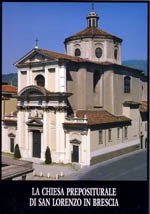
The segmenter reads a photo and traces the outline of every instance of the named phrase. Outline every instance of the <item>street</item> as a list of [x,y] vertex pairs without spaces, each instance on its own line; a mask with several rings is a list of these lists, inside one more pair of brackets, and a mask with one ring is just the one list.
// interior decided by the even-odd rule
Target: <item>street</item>
[[127,154],[121,157],[118,157],[111,160],[106,161],[102,163],[97,164],[88,168],[79,174],[70,179],[79,180],[127,180],[146,180],[147,178],[147,153],[146,149],[141,151],[137,151],[131,154]]

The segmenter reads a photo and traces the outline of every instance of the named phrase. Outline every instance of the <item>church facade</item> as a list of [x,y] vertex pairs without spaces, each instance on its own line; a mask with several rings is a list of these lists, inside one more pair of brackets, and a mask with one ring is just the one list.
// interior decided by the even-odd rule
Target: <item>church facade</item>
[[106,32],[98,27],[99,16],[93,10],[87,17],[87,26],[84,30],[73,35],[65,39],[66,54],[57,53],[36,47],[15,63],[18,70],[17,118],[16,142],[19,146],[22,158],[27,160],[36,161],[44,161],[46,148],[49,147],[51,152],[52,161],[58,163],[76,163],[85,166],[117,156],[138,149],[147,147],[147,79],[143,72],[136,69],[121,65],[121,47],[122,39],[118,37]]

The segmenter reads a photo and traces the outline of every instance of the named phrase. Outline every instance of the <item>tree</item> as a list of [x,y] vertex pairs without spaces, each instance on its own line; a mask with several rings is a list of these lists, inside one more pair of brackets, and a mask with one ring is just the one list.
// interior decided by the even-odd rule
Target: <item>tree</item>
[[17,143],[15,146],[14,157],[17,158],[21,158],[21,153],[20,152],[19,145]]
[[52,163],[51,155],[50,148],[47,146],[45,154],[45,164],[49,164]]

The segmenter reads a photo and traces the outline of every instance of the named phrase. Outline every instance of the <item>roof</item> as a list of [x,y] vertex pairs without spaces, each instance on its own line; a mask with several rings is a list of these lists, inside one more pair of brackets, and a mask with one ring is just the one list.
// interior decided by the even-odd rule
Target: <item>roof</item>
[[9,100],[10,98],[3,96],[2,95],[2,100]]
[[59,59],[66,59],[77,62],[83,62],[87,61],[82,58],[73,56],[72,56],[65,54],[55,52],[42,49],[38,48],[37,50],[44,54],[49,55],[47,56],[53,57]]
[[[122,122],[129,122],[132,120],[124,116],[116,116],[112,114],[105,110],[78,110],[76,113],[76,117],[79,118],[84,118],[86,117],[88,121],[88,125],[93,125],[106,124]],[[67,124],[69,123],[64,123]],[[85,126],[85,123],[84,124]]]
[[3,119],[2,121],[6,123],[15,123],[16,124],[17,123],[17,119]]
[[114,39],[119,40],[117,41],[122,42],[122,39],[113,35],[114,34],[111,34],[99,28],[93,27],[88,27],[83,30],[67,38],[66,38],[64,43],[66,43],[68,41],[80,38],[84,38],[88,37],[86,38],[93,37],[91,38],[95,37],[97,38],[98,37],[102,37]]
[[37,48],[39,49],[36,50],[51,57],[57,58],[58,59],[62,59],[69,60],[75,62],[87,62],[101,65],[110,66],[115,66],[120,68],[120,67],[125,69],[135,71],[142,72],[144,72],[138,69],[122,65],[113,63],[108,61],[101,62],[95,61],[90,60],[74,56],[72,56],[65,54],[55,52],[42,49]]
[[[35,52],[41,54],[42,54],[51,58],[54,58],[58,60],[68,60],[74,62],[88,63],[92,63],[103,66],[112,66],[117,69],[117,68],[121,69],[119,68],[135,72],[142,73],[140,74],[144,75],[142,70],[140,70],[135,68],[129,67],[123,65],[117,64],[107,61],[102,62],[94,61],[78,57],[74,56],[72,56],[65,54],[59,53],[52,51],[46,50],[39,48],[35,48],[33,49],[23,57],[15,63],[16,66],[21,65],[22,65],[22,61],[31,54],[33,54]],[[38,62],[33,62],[36,63]],[[26,64],[28,64],[27,62]],[[29,63],[30,65],[30,62]]]
[[17,93],[17,89],[18,90],[16,86],[8,85],[2,85],[2,92],[9,93]]
[[137,106],[141,105],[141,103],[133,101],[124,101],[123,104],[125,106]]
[[128,107],[131,106],[135,107],[133,106],[139,107],[140,112],[142,113],[147,112],[147,104],[148,106],[147,101],[138,102],[132,101],[126,101],[123,103],[123,105]]
[[140,112],[142,113],[147,112],[147,105],[148,105],[147,101],[142,101],[140,107]]

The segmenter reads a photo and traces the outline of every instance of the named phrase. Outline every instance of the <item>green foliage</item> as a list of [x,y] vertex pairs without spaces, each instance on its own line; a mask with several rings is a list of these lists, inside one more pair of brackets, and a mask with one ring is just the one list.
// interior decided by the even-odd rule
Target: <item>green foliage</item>
[[47,146],[45,154],[45,164],[51,164],[52,162],[51,155],[50,148]]
[[6,82],[10,85],[12,85],[17,86],[18,84],[18,74],[16,73],[10,73],[8,74],[3,74],[2,77],[2,82]]
[[21,153],[20,152],[19,145],[17,143],[15,146],[14,157],[17,158],[21,158]]

